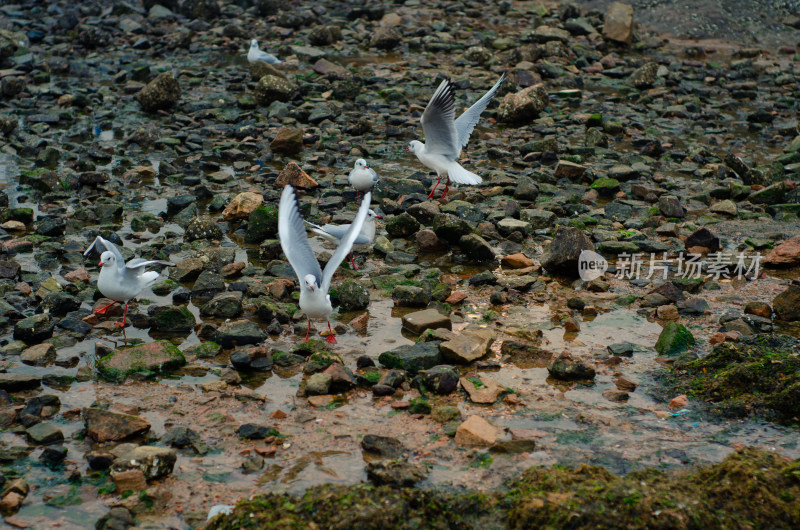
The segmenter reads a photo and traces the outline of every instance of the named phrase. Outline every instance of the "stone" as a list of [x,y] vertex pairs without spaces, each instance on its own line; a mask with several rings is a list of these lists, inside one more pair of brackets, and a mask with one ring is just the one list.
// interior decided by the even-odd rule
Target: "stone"
[[717,252],[721,249],[720,240],[711,231],[704,227],[697,230],[687,237],[684,243],[684,245],[687,250],[695,247],[703,247],[708,249],[712,253]]
[[253,210],[254,210],[263,203],[263,197],[260,193],[250,192],[244,192],[236,195],[226,207],[221,214],[224,221],[232,221],[245,219],[249,217]]
[[800,236],[796,236],[783,242],[770,251],[764,259],[764,263],[776,267],[793,267],[800,266]]
[[193,446],[199,443],[200,439],[199,435],[194,431],[188,427],[184,426],[176,426],[169,429],[161,439],[162,443],[176,447],[181,448]]
[[430,302],[430,297],[426,291],[421,287],[406,285],[397,285],[392,292],[392,299],[397,307],[426,307]]
[[630,397],[628,392],[618,389],[609,389],[602,392],[602,396],[610,401],[620,403],[628,401],[629,397]]
[[366,309],[369,305],[370,299],[369,291],[363,286],[354,280],[349,280],[342,283],[338,288],[339,298],[339,305],[343,311],[353,311]]
[[113,479],[117,493],[121,494],[127,491],[133,492],[135,493],[147,489],[147,483],[143,472],[139,469],[130,469],[130,470],[118,472],[113,475]]
[[435,309],[427,309],[407,314],[402,317],[402,324],[404,328],[413,333],[420,334],[428,329],[434,329],[443,328],[452,329],[452,324],[449,316],[442,315]]
[[431,419],[439,423],[446,423],[458,420],[461,414],[457,406],[450,405],[441,405],[443,406],[434,407],[431,412]]
[[566,178],[573,181],[580,181],[586,173],[587,167],[583,165],[563,160],[560,160],[557,165],[554,171],[554,175],[556,179]]
[[593,380],[596,374],[594,367],[586,360],[573,358],[569,353],[562,353],[548,365],[547,369],[550,376],[559,380]]
[[270,148],[273,152],[288,155],[294,155],[300,153],[303,148],[303,137],[304,131],[301,129],[282,127],[278,132],[275,138],[270,144]]
[[659,354],[669,356],[680,354],[694,346],[696,342],[694,336],[685,326],[674,321],[668,321],[664,327],[655,345],[655,349]]
[[164,72],[159,75],[149,83],[137,94],[136,98],[144,111],[152,113],[161,110],[167,110],[175,106],[180,98],[181,94],[180,86],[177,80],[170,72]]
[[456,369],[452,366],[446,365],[440,365],[419,372],[419,377],[423,384],[426,390],[430,390],[437,394],[444,395],[448,394],[456,390],[458,385],[460,375]]
[[495,261],[496,255],[495,251],[489,243],[480,235],[471,233],[463,236],[458,240],[458,245],[471,261],[479,263]]
[[34,425],[26,430],[26,434],[33,443],[40,445],[45,445],[62,442],[64,438],[62,431],[52,424],[42,422]]
[[388,368],[399,368],[414,374],[421,370],[429,369],[442,364],[442,357],[439,350],[439,344],[436,342],[421,342],[411,345],[406,345],[381,353],[378,358],[379,362],[384,366]]
[[786,290],[775,297],[772,302],[772,306],[778,319],[789,322],[795,322],[800,321],[800,286],[796,285],[790,285]]
[[[3,496],[0,502],[0,514],[8,515],[17,512],[21,507],[24,500],[24,496],[16,492],[12,491]],[[5,521],[9,521],[7,517]]]
[[241,437],[250,440],[260,440],[278,434],[277,430],[273,428],[269,428],[265,426],[249,423],[241,425],[237,430],[237,434]]
[[23,363],[35,366],[46,366],[52,363],[56,358],[57,353],[55,348],[52,344],[46,343],[35,345],[24,350],[20,355],[20,359]]
[[112,465],[112,478],[117,473],[133,469],[137,469],[141,471],[147,481],[149,481],[169,475],[172,471],[178,455],[174,449],[152,446],[139,446],[117,458]]
[[274,185],[276,188],[283,189],[286,185],[290,185],[296,188],[305,188],[309,189],[318,187],[318,183],[312,178],[295,162],[291,161],[285,167],[277,177]]
[[399,45],[403,38],[401,33],[396,28],[388,26],[378,26],[373,32],[369,46],[384,50],[389,50],[393,49]]
[[235,318],[240,315],[243,311],[242,301],[243,297],[243,293],[238,291],[220,293],[216,295],[209,301],[201,306],[200,313],[203,316],[225,319]]
[[657,73],[659,66],[656,62],[649,62],[634,71],[627,79],[627,83],[639,89],[649,88],[653,86],[657,78]]
[[56,322],[52,320],[48,314],[41,313],[25,318],[18,322],[14,325],[13,336],[14,339],[23,341],[28,344],[37,344],[52,337]]
[[618,389],[627,392],[631,392],[635,391],[638,385],[637,384],[622,376],[620,376],[615,380],[615,384]]
[[504,386],[492,379],[487,377],[460,377],[460,384],[469,395],[472,402],[482,404],[491,404],[495,403],[501,394],[506,390]]
[[186,364],[186,359],[179,349],[170,342],[165,340],[160,340],[136,346],[117,349],[110,354],[98,360],[96,364],[98,372],[104,377],[112,381],[119,382],[124,380],[131,374],[139,372],[146,373],[171,371]]
[[420,225],[419,221],[407,212],[404,212],[394,217],[387,222],[385,227],[389,236],[393,238],[406,238],[416,233],[420,229]]
[[221,240],[223,236],[222,230],[213,218],[206,216],[200,217],[193,217],[186,226],[184,237],[187,242],[199,240]]
[[679,395],[679,396],[672,398],[669,403],[669,408],[674,410],[675,409],[681,409],[687,406],[689,402],[687,395]]
[[276,237],[278,233],[278,209],[272,205],[262,205],[255,208],[250,214],[248,218],[248,226],[245,235],[245,243],[252,244],[260,244],[266,240],[270,240]]
[[504,237],[508,237],[512,234],[516,232],[525,237],[531,233],[531,225],[525,221],[511,218],[504,218],[496,223],[497,229]]
[[538,84],[523,89],[516,93],[506,94],[498,109],[498,117],[499,121],[518,124],[528,123],[539,117],[540,113],[547,107],[549,100],[547,92],[543,84]]
[[518,439],[514,440],[498,441],[489,448],[490,453],[505,454],[515,454],[530,453],[534,451],[536,446],[535,440],[529,439]]
[[362,449],[367,452],[376,454],[386,458],[396,458],[401,457],[403,453],[407,450],[403,444],[399,440],[395,438],[371,434],[366,434],[362,439],[360,444]]
[[609,7],[605,15],[602,33],[605,38],[623,44],[630,44],[632,40],[634,25],[633,16],[634,10],[632,6],[619,2],[614,2]]
[[581,251],[586,250],[595,251],[594,245],[585,233],[581,230],[575,227],[570,227],[560,226],[555,233],[549,252],[543,258],[541,263],[544,269],[552,273],[561,274],[576,278],[579,274],[578,262]]
[[657,205],[660,211],[665,217],[672,218],[683,218],[685,214],[685,211],[678,198],[672,195],[663,195],[659,197]]
[[307,380],[305,388],[307,395],[324,395],[329,394],[332,380],[332,375],[322,372],[311,375]]
[[293,83],[281,76],[275,75],[263,75],[259,80],[253,92],[254,98],[259,105],[267,106],[276,101],[288,102],[293,98],[296,91],[296,87]]
[[196,323],[196,319],[190,310],[185,306],[162,306],[153,308],[153,312],[150,316],[150,326],[152,331],[164,333],[174,333],[178,334],[183,333],[190,334]]
[[629,342],[623,342],[621,343],[615,343],[608,346],[607,347],[608,352],[614,355],[629,357],[632,357],[635,349],[635,345]]
[[437,236],[451,243],[457,243],[465,235],[472,233],[472,227],[467,221],[458,216],[447,213],[439,213],[434,216],[432,223],[432,227]]
[[87,435],[96,442],[120,441],[147,433],[152,425],[146,420],[137,416],[109,411],[97,408],[84,408],[83,414]]
[[504,256],[501,261],[501,265],[515,269],[531,267],[534,266],[535,262],[523,254],[518,252],[517,254],[513,254]]
[[469,363],[478,359],[486,355],[490,350],[495,337],[494,333],[490,330],[463,330],[451,339],[441,343],[440,350],[444,359],[451,362],[460,363]]
[[21,265],[15,261],[0,261],[0,279],[4,279],[17,280],[19,276],[21,269]]
[[42,376],[34,374],[14,373],[0,373],[0,390],[12,393],[20,391],[34,389],[41,386]]
[[460,446],[468,447],[479,446],[490,446],[496,442],[498,430],[484,419],[474,415],[467,418],[467,420],[460,424],[456,430],[455,439],[456,443]]
[[376,485],[388,485],[396,487],[410,487],[426,478],[429,469],[423,464],[415,464],[402,460],[384,461],[368,462],[365,467],[365,471],[369,480]]
[[438,237],[435,232],[429,229],[423,229],[416,232],[415,239],[417,247],[420,253],[425,253],[436,252],[444,250],[448,247],[447,242]]
[[736,216],[738,212],[736,204],[732,200],[726,199],[727,200],[718,201],[711,205],[710,210],[712,212],[730,216]]
[[214,340],[224,348],[231,348],[251,344],[257,344],[264,340],[265,337],[264,333],[258,325],[251,321],[244,319],[224,323],[217,329]]

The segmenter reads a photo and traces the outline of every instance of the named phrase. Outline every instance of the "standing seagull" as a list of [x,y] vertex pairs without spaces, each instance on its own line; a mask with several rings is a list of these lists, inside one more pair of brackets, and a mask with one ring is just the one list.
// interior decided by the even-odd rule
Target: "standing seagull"
[[443,176],[447,179],[442,197],[446,195],[450,180],[456,183],[474,185],[482,182],[481,177],[463,168],[457,161],[463,148],[468,142],[470,136],[482,113],[497,91],[505,76],[504,73],[494,86],[482,97],[455,120],[455,100],[453,83],[448,79],[442,81],[427,106],[421,118],[426,144],[413,140],[406,146],[406,151],[413,151],[421,163],[437,172],[438,179],[436,184],[429,194],[428,199],[432,197]]
[[[309,339],[312,319],[328,319],[333,310],[328,293],[334,273],[344,258],[350,251],[367,217],[371,198],[371,192],[366,193],[354,220],[326,265],[323,272],[309,244],[304,224],[299,212],[296,195],[292,186],[287,185],[282,192],[279,208],[279,216],[278,229],[281,246],[299,281],[300,289],[299,306],[309,319],[305,340]],[[337,342],[328,320],[329,334],[325,340],[333,344]]]
[[128,302],[143,290],[156,282],[161,274],[155,271],[145,271],[145,266],[156,265],[176,266],[172,263],[160,260],[147,260],[140,258],[133,258],[126,264],[122,255],[115,245],[98,235],[95,240],[83,255],[87,255],[100,244],[105,250],[101,253],[99,265],[101,269],[98,279],[98,288],[103,295],[113,302],[95,312],[103,315],[110,307],[118,302],[125,302],[125,308],[122,322],[116,324],[120,327],[124,327],[128,308]]
[[257,40],[253,39],[251,41],[249,50],[247,56],[248,62],[252,63],[256,61],[263,61],[270,64],[276,64],[281,62],[278,58],[271,54],[260,50]]
[[377,183],[378,179],[378,174],[368,166],[367,162],[363,159],[357,159],[353,168],[349,174],[348,180],[352,187],[357,190],[357,201],[360,196],[360,192],[370,191]]
[[[353,244],[354,248],[363,248],[373,244],[376,233],[376,219],[383,218],[370,209],[359,233]],[[350,228],[351,224],[334,225],[328,224],[320,226],[305,220],[305,223],[312,227],[311,231],[321,236],[332,243],[337,244],[344,238]],[[350,264],[354,270],[358,270],[353,258],[352,249],[348,257]]]

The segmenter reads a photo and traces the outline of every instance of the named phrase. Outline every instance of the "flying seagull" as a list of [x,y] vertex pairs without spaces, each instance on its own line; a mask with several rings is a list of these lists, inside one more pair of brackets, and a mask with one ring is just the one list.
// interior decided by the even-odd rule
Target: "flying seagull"
[[367,217],[371,198],[371,192],[367,192],[364,197],[353,222],[340,241],[339,245],[327,263],[323,272],[309,244],[304,223],[300,214],[294,189],[288,184],[282,192],[279,208],[279,216],[278,229],[281,246],[298,279],[300,287],[299,307],[309,319],[307,333],[304,340],[308,340],[311,328],[311,319],[328,320],[329,333],[325,341],[337,343],[328,319],[333,310],[330,299],[329,291],[334,273],[351,249],[360,232]]
[[[359,233],[353,244],[353,248],[362,248],[370,246],[374,241],[376,233],[376,219],[383,218],[370,209]],[[311,231],[321,236],[327,240],[335,244],[339,244],[350,228],[351,224],[334,225],[328,224],[320,226],[305,220],[305,223],[312,227]],[[354,270],[358,270],[353,258],[352,249],[347,259]]]
[[168,261],[156,260],[147,260],[140,258],[135,258],[126,263],[122,255],[115,245],[98,235],[94,242],[85,252],[85,257],[95,248],[99,253],[102,248],[99,265],[101,269],[97,285],[103,296],[114,301],[95,312],[99,314],[105,314],[108,309],[115,304],[125,302],[125,308],[122,322],[117,324],[120,327],[124,327],[128,308],[128,302],[143,290],[156,282],[161,274],[155,271],[146,271],[145,267],[152,265],[176,266]]
[[369,191],[378,183],[378,174],[371,168],[370,168],[365,159],[357,159],[353,168],[349,174],[348,180],[352,187],[357,190],[357,199],[361,192]]
[[442,197],[446,195],[450,180],[456,183],[474,185],[483,182],[481,177],[463,168],[457,161],[464,146],[468,143],[470,136],[482,113],[497,91],[505,76],[504,73],[489,91],[455,120],[455,100],[453,83],[448,79],[442,81],[427,106],[421,118],[426,144],[413,139],[407,146],[405,150],[414,152],[421,163],[437,172],[438,180],[427,198],[431,199],[443,176],[447,179]]

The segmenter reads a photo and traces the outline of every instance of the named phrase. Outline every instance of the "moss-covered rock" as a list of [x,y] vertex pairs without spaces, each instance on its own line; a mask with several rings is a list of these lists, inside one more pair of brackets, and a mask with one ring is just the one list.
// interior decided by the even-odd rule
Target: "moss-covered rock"
[[185,357],[177,347],[167,341],[157,341],[137,346],[118,349],[98,361],[97,366],[98,372],[107,379],[117,382],[123,381],[129,375],[135,373],[150,375],[156,372],[163,372],[178,368],[186,364]]
[[796,424],[800,415],[800,340],[786,335],[750,335],[736,342],[726,342],[719,345],[708,355],[702,359],[676,364],[666,380],[676,393],[684,393],[711,403],[713,409],[733,417],[747,416],[754,413],[784,424]]
[[153,331],[165,333],[190,333],[196,322],[194,315],[189,310],[186,306],[165,306],[157,309],[150,318],[151,328]]
[[245,242],[251,244],[258,244],[267,239],[273,238],[277,235],[278,225],[278,211],[276,207],[262,205],[251,212],[248,221],[248,226],[245,237]]
[[694,346],[696,342],[694,337],[688,329],[683,325],[673,321],[668,321],[660,335],[655,345],[655,349],[659,354],[668,356],[677,355],[685,351]]

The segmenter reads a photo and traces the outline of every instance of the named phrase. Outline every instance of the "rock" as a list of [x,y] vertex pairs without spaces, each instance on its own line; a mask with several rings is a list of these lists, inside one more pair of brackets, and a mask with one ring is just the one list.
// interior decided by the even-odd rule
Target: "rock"
[[410,487],[426,478],[428,471],[427,467],[422,464],[413,464],[403,460],[393,460],[391,461],[380,461],[367,463],[365,471],[369,480],[376,485],[390,485],[396,487]]
[[288,80],[280,76],[274,75],[266,75],[260,78],[253,92],[254,97],[258,105],[267,106],[276,101],[286,102],[291,101],[296,91],[295,85]]
[[0,261],[0,279],[4,279],[17,280],[19,276],[21,269],[21,265],[15,261]]
[[461,385],[470,396],[470,400],[474,403],[487,404],[491,404],[495,403],[501,394],[505,391],[505,387],[493,379],[486,377],[461,377],[460,380]]
[[112,465],[112,478],[117,473],[133,469],[137,469],[141,471],[147,481],[149,481],[169,475],[172,471],[177,458],[177,453],[173,449],[161,447],[149,446],[139,446],[116,459]]
[[262,77],[270,75],[280,77],[285,79],[286,77],[283,73],[272,65],[264,61],[255,61],[249,64],[249,71],[252,81],[259,81]]
[[430,302],[430,297],[426,291],[421,287],[405,285],[397,285],[392,292],[392,299],[397,307],[426,307]]
[[427,309],[420,311],[410,313],[402,317],[402,323],[404,328],[416,334],[420,334],[428,329],[434,329],[443,328],[452,329],[452,324],[449,317],[441,314],[435,309]]
[[115,350],[110,354],[98,360],[96,364],[98,372],[103,376],[111,381],[120,382],[132,373],[141,372],[148,374],[154,372],[163,372],[173,370],[186,364],[185,358],[181,351],[169,341],[161,340],[132,347],[128,347]]
[[171,277],[178,282],[190,282],[196,280],[204,268],[204,262],[199,258],[187,258],[178,262],[171,273]]
[[84,408],[83,414],[87,435],[96,442],[120,441],[143,434],[150,430],[151,424],[146,420],[141,417],[113,412],[97,408]]
[[459,382],[460,374],[454,367],[447,365],[440,365],[419,372],[419,376],[426,389],[442,395],[448,394],[456,390]]
[[129,491],[134,493],[145,490],[147,486],[146,480],[143,472],[139,469],[130,469],[132,470],[122,471],[114,474],[113,479],[115,486],[115,491],[120,494]]
[[253,210],[250,214],[248,220],[248,225],[245,237],[245,243],[254,244],[259,244],[266,240],[274,238],[278,232],[278,210],[275,206],[269,205],[261,205]]
[[196,324],[196,319],[189,309],[185,306],[163,306],[153,308],[153,312],[150,316],[150,325],[152,331],[164,333],[190,333]]
[[[136,524],[133,516],[127,508],[123,507],[115,507],[110,509],[107,513],[98,519],[94,526],[96,530],[125,530],[132,527]],[[159,3],[151,7],[151,11],[157,8],[165,9]]]
[[700,228],[686,238],[684,245],[687,250],[696,247],[702,247],[707,248],[711,252],[717,252],[721,249],[720,240],[711,232],[706,228]]
[[800,266],[800,236],[796,236],[783,242],[770,251],[768,255],[764,258],[764,263],[777,267],[791,267]]
[[490,453],[507,454],[514,454],[529,453],[534,451],[536,446],[535,440],[529,439],[515,439],[513,440],[501,441],[494,444],[489,448]]
[[436,252],[444,250],[448,247],[447,242],[438,237],[436,233],[429,229],[423,229],[416,232],[415,238],[417,247],[420,253],[425,253]]
[[201,306],[200,315],[223,319],[229,319],[240,315],[243,311],[242,301],[243,297],[243,293],[238,290],[233,292],[224,292],[216,295],[209,301]]
[[523,176],[518,179],[517,185],[514,191],[514,198],[523,201],[535,201],[539,194],[539,188],[532,178]]
[[711,205],[710,210],[712,212],[730,216],[736,216],[738,212],[736,204],[728,199],[726,200],[719,201]]
[[635,391],[638,385],[624,377],[620,376],[615,380],[615,384],[618,389],[627,392],[631,392]]
[[438,423],[446,423],[460,419],[460,412],[457,406],[449,405],[443,405],[438,407],[433,407],[430,418]]
[[240,437],[250,440],[259,440],[267,438],[269,436],[274,436],[278,433],[276,429],[267,427],[262,425],[248,423],[240,426],[237,431]]
[[14,392],[38,388],[41,384],[42,378],[40,375],[33,374],[13,373],[0,373],[0,390],[13,393]]
[[48,314],[38,314],[25,318],[14,325],[13,339],[23,341],[28,344],[37,344],[52,337],[56,322],[52,320]]
[[542,262],[543,268],[552,273],[563,274],[572,277],[577,277],[579,273],[578,261],[581,251],[586,250],[594,251],[595,247],[586,234],[581,230],[575,227],[562,227],[558,228],[554,236],[549,252],[543,257]]
[[48,446],[50,447],[45,447],[40,455],[39,460],[46,465],[51,466],[56,466],[62,463],[66,458],[68,454],[68,448],[61,446]]
[[307,380],[305,388],[307,395],[322,395],[329,394],[332,380],[332,375],[323,372],[312,374]]
[[482,357],[488,353],[495,338],[495,334],[490,330],[479,329],[477,330],[464,330],[456,335],[451,339],[441,343],[440,350],[444,359],[451,362],[460,363],[469,363]]
[[46,343],[35,345],[24,350],[20,355],[20,361],[26,364],[37,366],[46,366],[55,361],[57,353],[55,348],[52,344]]
[[504,237],[508,237],[515,232],[519,233],[523,238],[527,236],[531,233],[531,225],[524,221],[511,218],[504,218],[496,223],[497,229]]
[[136,98],[144,111],[153,113],[162,110],[167,110],[176,105],[181,95],[180,85],[170,72],[164,72],[158,76],[149,83],[137,94]]
[[439,213],[434,216],[432,223],[432,227],[437,236],[451,243],[457,243],[465,235],[472,233],[472,228],[469,223],[460,217],[452,214],[444,213]]
[[580,181],[586,173],[587,167],[583,165],[563,160],[560,160],[557,165],[554,172],[554,177],[558,179],[565,178],[574,181]]
[[370,299],[369,291],[356,281],[349,280],[342,283],[338,288],[339,296],[339,304],[342,310],[347,311],[353,311],[366,309],[369,305]]
[[244,192],[238,194],[226,207],[221,214],[224,221],[232,221],[245,219],[249,217],[253,210],[254,210],[263,203],[263,197],[260,193],[250,192]]
[[683,325],[673,321],[668,321],[664,327],[655,345],[655,349],[659,354],[669,356],[676,355],[688,350],[696,343],[695,339],[689,330]]
[[407,212],[403,212],[403,213],[392,218],[386,224],[386,230],[390,237],[395,238],[405,238],[414,234],[420,229],[420,222]]
[[687,395],[680,395],[671,399],[669,403],[669,409],[680,409],[684,408],[688,405],[689,401]]
[[561,380],[593,380],[596,374],[594,367],[588,361],[581,359],[574,359],[569,353],[561,353],[547,368],[548,372],[551,377]]
[[[9,515],[17,512],[21,507],[24,500],[24,496],[16,492],[12,491],[3,496],[0,502],[0,514]],[[7,517],[6,521],[8,521]]]
[[47,445],[61,442],[65,439],[62,431],[52,424],[42,422],[44,423],[38,423],[27,429],[26,433],[29,439],[34,443],[40,445]]
[[224,323],[217,329],[214,340],[224,348],[231,348],[251,344],[257,344],[264,340],[264,334],[258,325],[248,320],[243,319]]
[[633,15],[634,10],[632,6],[618,2],[615,2],[609,6],[605,16],[602,32],[604,38],[624,44],[630,44],[633,36],[633,30],[634,26]]
[[401,457],[403,453],[407,450],[403,444],[398,439],[379,435],[367,434],[361,439],[361,448],[368,453],[374,453],[386,458],[396,458]]
[[489,243],[482,237],[476,234],[467,234],[458,239],[458,244],[464,253],[469,257],[471,261],[480,263],[493,261],[496,257],[495,251]]
[[627,82],[636,88],[640,89],[649,88],[653,86],[657,78],[657,73],[659,66],[656,62],[649,62],[637,69],[628,77]]
[[498,430],[481,417],[473,415],[469,417],[456,429],[455,440],[458,445],[467,447],[474,446],[489,446],[495,443],[498,435]]
[[338,362],[334,362],[321,373],[331,376],[330,393],[338,393],[345,392],[355,387],[357,383],[355,378],[351,371],[342,364]]
[[518,253],[504,256],[501,261],[501,265],[515,269],[531,267],[536,263],[522,253]]
[[282,189],[287,185],[291,185],[295,188],[307,188],[309,189],[318,187],[318,183],[305,172],[297,163],[292,161],[288,163],[278,176],[275,182],[275,187]]
[[283,154],[292,155],[300,153],[303,147],[303,137],[304,131],[301,129],[295,129],[286,127],[282,127],[278,132],[275,138],[270,144],[270,148],[273,152]]
[[402,36],[396,28],[388,26],[379,26],[374,30],[369,46],[384,50],[391,50],[398,46],[402,40]]
[[800,321],[800,286],[796,285],[790,285],[786,290],[775,297],[772,302],[772,306],[778,318],[783,321],[792,322]]
[[175,447],[182,448],[194,446],[200,442],[200,437],[195,431],[188,427],[184,426],[176,426],[169,429],[161,439],[162,443]]
[[658,200],[658,207],[660,211],[665,217],[672,218],[683,218],[685,214],[684,209],[677,197],[670,195],[662,195]]
[[381,364],[388,368],[400,368],[414,374],[421,370],[429,369],[442,364],[442,359],[437,342],[420,342],[412,345],[406,345],[381,353],[378,359]]
[[547,107],[549,100],[547,92],[542,83],[525,88],[517,93],[506,94],[498,109],[498,120],[504,122],[521,124],[530,122],[539,116],[542,111]]
[[221,240],[223,236],[222,230],[213,218],[206,216],[192,218],[186,227],[184,236],[185,240],[189,242],[199,240]]
[[324,25],[320,24],[311,29],[308,35],[309,42],[313,45],[318,46],[330,45],[343,39],[341,30],[338,26],[330,25]]

